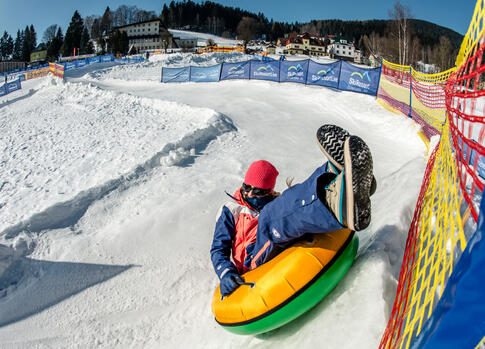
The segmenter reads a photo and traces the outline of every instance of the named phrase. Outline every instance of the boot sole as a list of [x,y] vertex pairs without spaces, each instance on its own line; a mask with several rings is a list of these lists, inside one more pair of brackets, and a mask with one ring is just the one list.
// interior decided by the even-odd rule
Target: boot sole
[[344,149],[345,159],[344,164],[345,168],[346,208],[346,219],[348,227],[353,230],[358,231],[365,229],[370,224],[371,216],[371,211],[370,192],[373,178],[372,171],[373,169],[372,158],[370,150],[363,140],[356,136],[352,136],[345,142]]
[[[344,129],[335,125],[327,124],[320,127],[317,131],[316,136],[318,145],[325,156],[337,171],[331,171],[337,174],[341,172],[344,166],[344,146],[346,139],[350,137],[350,133]],[[373,175],[370,192],[370,196],[374,194],[377,188],[377,183],[375,178]]]
[[323,153],[334,167],[340,172],[342,171],[344,162],[344,144],[346,140],[350,135],[347,131],[335,125],[323,125],[318,129],[316,134],[317,142],[320,148]]

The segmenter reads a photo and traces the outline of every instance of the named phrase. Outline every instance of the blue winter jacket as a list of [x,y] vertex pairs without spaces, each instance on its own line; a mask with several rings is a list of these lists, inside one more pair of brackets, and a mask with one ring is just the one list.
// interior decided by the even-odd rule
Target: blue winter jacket
[[[317,196],[317,179],[325,172],[326,164],[316,169],[312,175],[302,183],[294,185],[286,190],[277,198],[265,206],[259,215],[255,242],[246,247],[247,256],[244,261],[244,265],[252,270],[272,258],[297,239],[308,233],[324,233],[344,228],[325,205]],[[211,257],[216,274],[221,278],[229,271],[239,272],[231,259],[232,244],[236,235],[234,215],[225,204],[217,220],[211,251]]]

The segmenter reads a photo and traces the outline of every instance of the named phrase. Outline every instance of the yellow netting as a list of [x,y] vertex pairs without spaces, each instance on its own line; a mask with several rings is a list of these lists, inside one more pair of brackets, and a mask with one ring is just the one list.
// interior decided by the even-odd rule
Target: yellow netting
[[408,116],[410,100],[410,67],[395,64],[383,59],[381,70],[381,75],[379,84],[379,88],[377,96],[377,101],[387,109],[396,112],[400,112]]
[[381,348],[408,348],[413,338],[418,335],[424,322],[429,318],[435,305],[440,298],[455,263],[454,254],[456,246],[462,251],[466,247],[466,242],[459,208],[461,202],[456,184],[457,180],[454,157],[450,140],[448,124],[446,122],[432,167],[427,175],[430,181],[424,181],[412,226],[409,233],[408,242],[401,272],[398,292],[392,316],[381,343]]
[[472,55],[472,51],[478,47],[483,42],[484,34],[485,27],[484,22],[485,7],[484,0],[477,0],[473,16],[469,26],[469,28],[465,36],[456,60],[456,66],[459,67],[464,64],[466,59]]
[[445,94],[444,89],[446,83],[455,68],[436,74],[425,74],[415,71],[412,67],[396,64],[383,60],[377,100],[383,107],[394,112],[399,112],[411,117],[422,126],[424,134],[429,138],[437,134],[441,133],[441,129],[446,118]]
[[[431,75],[421,74],[409,68],[409,83],[406,78],[400,80],[395,77],[404,77],[406,67],[383,62],[381,75],[383,84],[378,93],[378,101],[390,108],[411,116],[431,133],[434,129],[441,134],[440,143],[430,157],[408,237],[400,275],[397,295],[389,322],[380,344],[380,348],[408,348],[432,313],[436,304],[440,298],[457,260],[467,243],[463,225],[471,215],[475,222],[477,214],[473,212],[473,203],[483,192],[483,174],[477,174],[479,159],[485,155],[483,144],[485,137],[484,107],[478,102],[485,96],[483,78],[481,74],[485,74],[484,45],[485,11],[484,0],[477,0],[473,17],[456,61],[457,68],[438,74]],[[412,105],[406,113],[406,101]],[[413,92],[406,98],[405,89]]]
[[411,105],[412,109],[411,116],[420,118],[428,125],[440,132],[446,118],[445,87],[446,83],[450,76],[457,68],[453,68],[437,74],[426,74],[420,73],[411,68],[411,92]]

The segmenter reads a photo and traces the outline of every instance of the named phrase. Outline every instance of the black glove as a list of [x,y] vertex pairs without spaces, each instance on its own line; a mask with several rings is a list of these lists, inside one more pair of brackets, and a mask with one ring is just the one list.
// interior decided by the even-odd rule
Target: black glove
[[227,272],[222,278],[220,282],[220,287],[221,293],[224,297],[229,295],[238,288],[243,281],[239,275],[237,273],[233,272]]

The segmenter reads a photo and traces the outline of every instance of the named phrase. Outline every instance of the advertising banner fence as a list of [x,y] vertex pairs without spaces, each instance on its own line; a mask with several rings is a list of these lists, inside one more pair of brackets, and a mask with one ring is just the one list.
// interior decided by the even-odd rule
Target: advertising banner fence
[[190,67],[190,81],[197,82],[216,82],[220,80],[221,66],[223,65],[219,64],[214,66],[206,67]]
[[374,95],[376,95],[378,87],[380,74],[380,68],[368,69],[360,68],[343,61],[341,64],[339,83],[338,89],[344,90],[364,93]]
[[280,61],[272,60],[266,61],[254,60],[232,63],[224,63],[211,67],[202,67],[162,68],[162,82],[179,82],[198,81],[215,82],[220,80],[241,79],[248,79],[265,80],[279,82],[291,82],[329,87],[337,89],[376,95],[379,86],[380,68],[369,69],[359,67],[343,61],[339,61],[331,63],[318,63],[308,59],[297,61]]
[[96,63],[106,62],[110,62],[114,61],[114,55],[112,54],[106,54],[108,55],[89,57],[86,58],[73,60],[62,63],[63,64],[66,71],[72,69],[80,68],[84,66]]
[[17,81],[11,82],[5,84],[0,87],[0,97],[15,91],[21,89],[21,81],[19,78]]
[[101,62],[110,62],[114,60],[114,55],[112,54],[109,54],[101,56],[100,57]]
[[87,59],[89,64],[98,63],[100,63],[101,59],[100,60],[100,56],[94,56],[96,57],[91,57]]
[[40,69],[29,71],[31,72],[27,72],[23,75],[25,75],[25,79],[28,80],[41,77],[46,76],[48,75],[50,70],[49,67],[45,67]]
[[280,61],[267,61],[269,62],[256,61],[252,60],[254,61],[250,61],[250,79],[254,79],[274,81],[279,82],[280,72]]
[[176,68],[164,68],[166,67],[162,68],[162,82],[189,82],[190,80],[190,67]]
[[310,60],[308,68],[307,84],[312,85],[317,85],[329,87],[334,88],[338,88],[339,78],[341,65],[341,61],[333,63],[327,64],[316,63],[316,62]]
[[222,69],[220,78],[221,80],[236,79],[249,79],[250,71],[250,60],[245,62],[235,63],[222,63]]
[[280,82],[294,82],[301,83],[305,84],[307,79],[308,71],[309,60],[303,60],[301,61],[283,61],[279,62],[280,64]]

